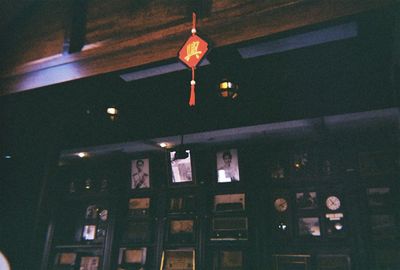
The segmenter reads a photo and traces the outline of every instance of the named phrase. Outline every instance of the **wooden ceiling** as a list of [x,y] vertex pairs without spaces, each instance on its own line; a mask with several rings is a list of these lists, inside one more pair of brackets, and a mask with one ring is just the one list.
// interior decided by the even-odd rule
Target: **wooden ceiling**
[[[0,95],[5,95],[130,68],[175,58],[178,50],[190,34],[191,22],[191,12],[196,9],[199,14],[197,26],[199,32],[216,48],[248,41],[290,30],[321,23],[377,9],[381,9],[396,4],[397,0],[339,0],[335,1],[325,0],[312,1],[302,0],[255,1],[249,0],[211,0],[193,1],[171,0],[115,0],[111,1],[97,0],[81,0],[59,1],[35,1],[33,5],[25,6],[24,16],[18,16],[19,20],[10,24],[10,20],[3,20],[3,25],[9,24],[6,41],[1,52]],[[81,43],[84,47],[73,53],[68,53],[68,47]]]

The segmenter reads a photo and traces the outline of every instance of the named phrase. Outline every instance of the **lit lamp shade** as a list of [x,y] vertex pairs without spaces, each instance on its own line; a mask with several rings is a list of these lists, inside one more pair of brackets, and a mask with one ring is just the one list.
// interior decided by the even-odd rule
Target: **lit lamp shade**
[[219,95],[224,98],[236,99],[238,96],[238,84],[235,83],[228,80],[222,80],[219,84]]

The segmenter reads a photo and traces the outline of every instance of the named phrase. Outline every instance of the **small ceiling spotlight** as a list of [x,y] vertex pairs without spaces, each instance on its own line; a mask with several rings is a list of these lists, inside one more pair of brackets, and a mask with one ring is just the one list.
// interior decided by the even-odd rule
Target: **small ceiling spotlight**
[[115,120],[117,117],[119,113],[119,111],[116,107],[112,106],[110,108],[109,106],[106,110],[106,111],[109,116],[111,120]]
[[163,148],[167,148],[169,145],[169,144],[165,142],[161,142],[160,144],[159,142],[159,146]]
[[238,96],[238,88],[239,90],[238,84],[231,81],[227,79],[223,79],[219,84],[219,95],[224,98],[236,99]]
[[87,157],[90,155],[86,152],[80,152],[76,154],[78,157],[83,158]]
[[10,155],[5,155],[4,158],[7,159],[11,159],[13,157]]

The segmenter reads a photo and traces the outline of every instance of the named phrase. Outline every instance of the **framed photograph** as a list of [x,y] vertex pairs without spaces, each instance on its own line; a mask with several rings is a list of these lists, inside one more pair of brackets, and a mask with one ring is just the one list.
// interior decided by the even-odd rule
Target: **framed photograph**
[[298,192],[300,193],[296,193],[296,200],[297,208],[303,210],[307,210],[316,209],[318,205],[317,202],[317,193],[315,192]]
[[218,152],[216,155],[217,163],[217,167],[218,183],[224,183],[235,182],[240,181],[239,171],[238,154],[236,149],[229,149],[231,150],[226,150]]
[[169,230],[168,241],[185,243],[194,241],[194,220],[192,219],[186,219],[184,220],[170,220],[169,226]]
[[146,262],[147,248],[145,247],[141,248],[121,248],[120,251],[120,255],[119,264],[128,265],[130,264],[145,265]]
[[131,189],[135,189],[150,188],[150,184],[149,163],[149,159],[138,159],[136,160],[132,160],[131,165]]
[[248,222],[247,217],[214,217],[212,221],[212,233],[211,240],[247,240],[248,234]]
[[299,236],[310,236],[317,237],[321,236],[320,225],[319,218],[317,217],[303,217],[298,219],[298,228]]
[[163,251],[162,255],[161,268],[163,270],[195,270],[195,250],[193,249],[178,249],[176,250],[167,250]]
[[195,210],[195,196],[193,195],[183,195],[185,196],[170,197],[169,204],[169,212],[171,213],[190,212],[194,212]]
[[148,242],[151,240],[152,224],[148,221],[137,221],[133,220],[129,221],[128,220],[124,234],[123,241],[127,243],[133,243],[138,242],[136,243]]
[[375,188],[367,188],[368,205],[373,208],[377,207],[381,208],[382,207],[386,207],[390,205],[390,188],[388,187],[377,187]]
[[191,159],[190,150],[186,150],[187,157],[183,158],[184,157],[181,158],[176,156],[176,151],[170,152],[170,159],[172,175],[172,183],[179,183],[192,182],[193,180],[192,172]]
[[222,250],[215,253],[215,268],[213,269],[222,270],[240,270],[244,269],[243,260],[243,252],[239,250]]
[[75,265],[76,260],[77,256],[77,254],[73,252],[64,252],[59,254],[58,255],[58,264],[61,265],[68,265],[72,266]]
[[351,270],[351,266],[350,257],[347,255],[338,254],[334,254],[332,255],[318,255],[317,258],[317,270]]
[[89,205],[86,209],[86,211],[85,218],[88,219],[97,219],[99,209],[97,205]]
[[136,216],[147,215],[150,207],[150,198],[130,198],[129,201],[129,207],[128,205],[129,211],[129,216]]
[[99,268],[100,258],[97,256],[83,256],[82,258],[81,256],[80,266],[79,270],[98,270]]
[[83,227],[82,238],[84,240],[94,240],[96,236],[96,229],[97,231],[96,225],[86,225]]
[[214,198],[214,211],[219,212],[243,211],[245,210],[245,196],[244,192],[239,194],[227,194],[215,195]]
[[293,255],[273,255],[273,269],[276,270],[309,270],[311,269],[310,264],[310,255],[299,255],[295,254]]

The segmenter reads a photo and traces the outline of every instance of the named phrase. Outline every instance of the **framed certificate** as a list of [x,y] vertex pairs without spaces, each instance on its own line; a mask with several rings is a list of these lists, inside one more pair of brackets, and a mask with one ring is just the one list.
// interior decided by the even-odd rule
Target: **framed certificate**
[[168,241],[175,242],[185,243],[194,241],[194,220],[192,219],[186,219],[182,220],[170,220],[169,226],[169,230]]
[[59,254],[58,255],[58,264],[61,265],[75,265],[76,259],[77,258],[77,254],[73,252],[64,252]]
[[195,250],[193,249],[178,249],[176,250],[167,250],[163,252],[162,257],[161,266],[161,270],[195,270]]
[[193,181],[192,170],[191,159],[190,150],[185,151],[186,155],[184,156],[179,156],[176,151],[170,152],[170,159],[171,169],[172,183],[180,183],[191,182]]
[[238,154],[236,149],[229,149],[231,150],[226,150],[218,152],[216,157],[217,161],[217,167],[218,183],[224,183],[235,182],[240,181],[239,170]]
[[215,195],[214,198],[214,211],[219,212],[243,211],[245,210],[245,196],[244,192],[239,194],[227,194]]
[[124,265],[128,264],[132,264],[145,265],[146,262],[147,248],[143,247],[144,248],[126,248],[120,249],[120,252],[122,252],[122,257],[120,263],[124,264]]
[[150,198],[133,198],[129,199],[129,215],[132,216],[136,216],[147,215],[150,207]]

